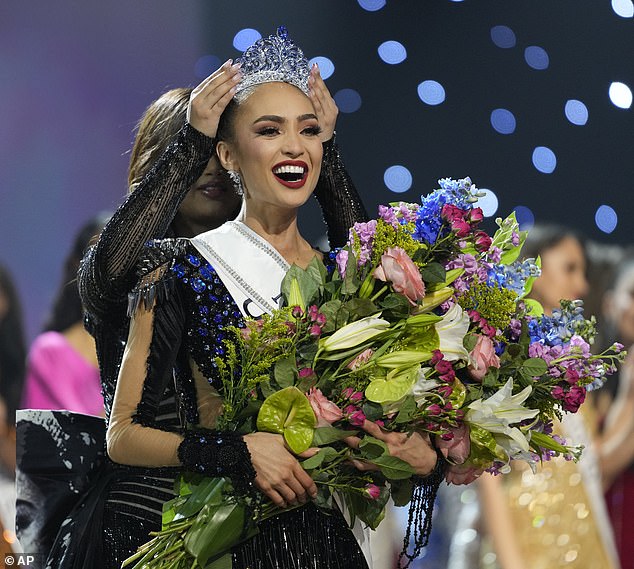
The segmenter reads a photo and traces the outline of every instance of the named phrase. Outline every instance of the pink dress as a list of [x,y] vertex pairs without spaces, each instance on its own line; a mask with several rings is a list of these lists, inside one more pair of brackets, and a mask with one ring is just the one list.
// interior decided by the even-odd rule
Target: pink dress
[[27,371],[22,404],[23,408],[55,410],[64,409],[75,412],[93,415],[103,415],[104,406],[100,382],[99,370],[88,362],[71,346],[63,335],[57,332],[50,331],[37,336],[30,349],[27,364]]

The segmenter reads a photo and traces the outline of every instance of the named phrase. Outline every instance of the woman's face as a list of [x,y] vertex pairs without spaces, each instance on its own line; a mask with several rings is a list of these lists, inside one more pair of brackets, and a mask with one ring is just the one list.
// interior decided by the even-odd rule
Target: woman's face
[[271,208],[296,209],[306,202],[316,186],[320,172],[322,156],[322,144],[319,138],[320,127],[311,102],[298,88],[285,83],[274,82],[260,85],[237,109],[233,127],[232,141],[219,143],[218,151],[226,168],[240,171],[242,176],[248,212]]
[[617,340],[623,343],[628,347],[634,344],[634,267],[627,271],[618,281],[616,287],[612,293],[611,310],[611,316],[617,328]]
[[586,277],[586,262],[582,245],[573,237],[569,236],[562,239],[554,246],[541,253],[542,274],[534,283],[531,296],[540,302],[549,315],[553,308],[557,308],[561,299],[582,299],[588,293],[588,283]]
[[191,187],[179,208],[173,224],[174,229],[178,236],[185,237],[192,237],[198,234],[215,228],[227,221],[236,217],[241,205],[242,200],[233,187],[225,171],[220,165],[215,154],[209,161],[204,172]]

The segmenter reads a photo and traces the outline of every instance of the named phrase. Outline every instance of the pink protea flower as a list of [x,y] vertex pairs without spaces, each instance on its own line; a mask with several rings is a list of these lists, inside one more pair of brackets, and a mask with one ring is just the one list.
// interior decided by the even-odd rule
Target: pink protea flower
[[374,353],[374,349],[368,348],[356,356],[347,366],[347,368],[354,371],[354,370],[358,369],[367,363],[370,359]]

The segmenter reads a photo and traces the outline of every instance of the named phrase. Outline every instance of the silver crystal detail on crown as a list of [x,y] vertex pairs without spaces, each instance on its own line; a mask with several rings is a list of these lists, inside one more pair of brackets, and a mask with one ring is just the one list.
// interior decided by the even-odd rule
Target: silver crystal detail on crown
[[280,26],[275,35],[260,39],[250,46],[236,62],[240,62],[243,78],[236,88],[235,98],[239,103],[251,93],[251,88],[263,83],[272,82],[284,82],[295,86],[308,95],[309,90],[308,81],[310,70],[308,61],[301,50],[288,36],[288,32],[284,26]]

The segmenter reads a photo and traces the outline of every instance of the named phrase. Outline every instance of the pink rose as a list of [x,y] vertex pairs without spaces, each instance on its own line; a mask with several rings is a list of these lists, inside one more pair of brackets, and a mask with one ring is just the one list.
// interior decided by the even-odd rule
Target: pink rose
[[336,421],[341,419],[344,416],[340,408],[334,403],[326,398],[322,393],[320,389],[312,388],[309,392],[307,396],[318,422],[317,427],[329,426]]
[[463,423],[458,427],[450,430],[453,436],[450,440],[438,439],[437,437],[436,444],[437,447],[451,464],[463,464],[469,456],[470,452],[470,438],[469,429],[467,425]]
[[476,345],[470,354],[471,364],[468,368],[471,377],[477,381],[482,381],[490,366],[491,367],[500,368],[500,361],[495,351],[494,343],[489,337],[482,335],[478,335]]
[[376,484],[370,483],[365,486],[364,490],[367,497],[373,500],[375,500],[379,498],[381,493],[380,488]]
[[403,249],[398,247],[388,248],[381,258],[381,263],[374,271],[373,276],[378,279],[385,282],[388,281],[392,282],[393,287],[396,292],[404,295],[412,305],[425,296],[425,288],[419,270],[411,259]]
[[475,481],[483,472],[483,470],[468,466],[462,465],[454,465],[450,464],[447,468],[445,477],[448,484],[463,485],[469,484]]
[[488,234],[483,231],[477,230],[474,235],[474,244],[477,250],[481,252],[488,251],[492,243],[492,239]]

